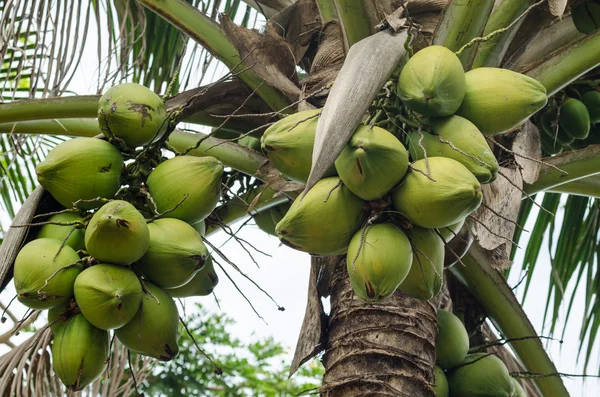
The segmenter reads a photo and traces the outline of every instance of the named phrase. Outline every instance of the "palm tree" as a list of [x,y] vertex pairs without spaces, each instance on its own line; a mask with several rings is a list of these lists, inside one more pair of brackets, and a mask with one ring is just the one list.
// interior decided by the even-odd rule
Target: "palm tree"
[[[406,54],[435,43],[458,52],[465,70],[483,66],[512,69],[538,79],[552,97],[571,84],[598,84],[596,68],[600,63],[600,29],[586,35],[578,33],[567,12],[580,1],[473,0],[469,1],[424,0],[411,2],[380,0],[256,0],[234,1],[132,0],[56,3],[3,0],[0,21],[5,38],[0,47],[4,103],[0,107],[0,126],[2,149],[2,205],[16,224],[26,224],[47,205],[43,189],[35,187],[34,165],[63,136],[94,136],[100,133],[96,118],[98,95],[72,96],[66,89],[95,28],[98,33],[98,94],[107,86],[123,80],[139,82],[164,95],[175,123],[188,123],[195,131],[176,129],[167,142],[171,149],[197,156],[213,155],[227,165],[227,191],[210,219],[208,233],[223,229],[248,215],[248,201],[257,213],[298,195],[304,187],[285,180],[259,152],[235,143],[244,135],[260,136],[267,125],[283,115],[324,105],[323,122],[315,148],[312,183],[332,164],[335,143],[345,145],[344,131],[353,131],[377,98],[385,97],[386,83]],[[530,283],[544,239],[553,239],[552,276],[546,303],[554,332],[562,302],[573,304],[573,295],[564,293],[569,282],[586,291],[581,347],[588,362],[599,326],[597,257],[599,220],[598,182],[600,145],[541,159],[538,129],[529,121],[520,128],[489,140],[501,165],[500,178],[484,189],[485,205],[477,212],[471,234],[477,238],[459,264],[446,271],[447,287],[442,295],[425,303],[399,292],[376,307],[355,300],[345,270],[344,257],[313,257],[306,314],[291,371],[321,352],[326,372],[320,392],[327,396],[433,396],[437,307],[450,307],[462,315],[473,340],[483,344],[494,336],[481,322],[488,317],[508,341],[514,355],[504,347],[492,347],[512,371],[529,373],[532,379],[525,381],[530,396],[568,396],[560,376],[505,278],[514,258],[513,242],[522,236],[520,227],[531,217],[536,217],[522,266]],[[42,396],[58,389],[44,355],[51,337],[46,329],[35,339],[36,349],[17,348],[0,360],[2,393],[12,387]],[[0,256],[0,278],[3,289],[8,284],[15,255],[27,235],[25,227],[4,230]],[[114,395],[119,385],[107,380],[93,390]],[[232,138],[223,140],[197,131],[200,126],[212,127],[215,135]],[[543,193],[542,210],[533,212],[533,196]],[[331,297],[331,312],[325,315],[320,297]],[[260,31],[254,30],[257,16],[268,21]],[[45,376],[31,377],[23,368],[35,368]],[[115,362],[124,366],[122,351],[115,349]],[[566,207],[561,217],[553,217],[562,202]],[[18,213],[13,210],[15,203],[25,203]],[[136,367],[146,369],[146,361]]]

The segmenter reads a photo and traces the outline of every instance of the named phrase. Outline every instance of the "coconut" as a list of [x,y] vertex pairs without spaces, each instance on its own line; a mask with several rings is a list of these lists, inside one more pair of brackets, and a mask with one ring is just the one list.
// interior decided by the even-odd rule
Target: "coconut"
[[165,290],[172,298],[183,298],[195,296],[205,296],[211,294],[217,285],[219,280],[212,263],[211,257],[209,256],[206,263],[202,269],[196,273],[190,281],[184,285],[173,289],[167,289]]
[[457,235],[463,226],[465,222],[465,218],[456,223],[445,227],[439,228],[438,231],[440,235],[444,242],[445,243],[447,243],[453,240]]
[[429,300],[438,294],[441,290],[443,283],[444,244],[440,238],[433,229],[426,229],[414,227],[409,232],[409,237],[413,255],[412,266],[407,276],[399,287],[400,290],[413,297],[423,300]]
[[218,202],[221,190],[221,178],[224,168],[221,162],[212,157],[177,156],[158,165],[150,174],[147,180],[147,186],[160,214],[169,211],[165,216],[179,219],[192,224],[199,222],[210,214]]
[[547,100],[545,87],[538,81],[522,74],[505,69],[497,68],[482,67],[471,70],[465,74],[466,80],[466,92],[462,103],[456,114],[470,120],[484,135],[495,135],[509,130],[521,124],[546,105]]
[[381,223],[368,226],[363,230],[358,231],[351,240],[346,258],[349,277],[355,294],[361,299],[367,302],[374,302],[379,301],[393,294],[410,270],[413,259],[413,253],[407,236],[397,227],[390,223]]
[[269,212],[275,225],[277,225],[286,214],[289,210],[291,206],[291,203],[287,202],[271,208]]
[[[266,155],[271,163],[285,176],[296,181],[305,182],[308,178],[312,164],[312,155],[318,119],[321,109],[317,109],[299,112],[286,117],[271,125],[264,133],[261,139],[262,150]],[[335,167],[331,167],[330,171],[324,176],[331,176],[336,175]]]
[[427,228],[440,228],[454,224],[463,219],[478,208],[482,201],[482,193],[480,184],[471,172],[463,165],[455,160],[443,157],[434,157],[416,161],[411,165],[411,169],[402,184],[392,192],[393,207],[405,216],[415,225]]
[[88,252],[96,259],[103,262],[126,265],[133,263],[143,256],[149,246],[149,233],[146,221],[140,212],[131,204],[122,200],[114,200],[101,207],[91,219],[85,233],[85,245]]
[[556,125],[553,121],[554,116],[552,111],[548,109],[540,116],[539,121],[541,125],[543,133],[539,135],[545,135],[550,138],[550,141],[553,147],[557,145],[564,146],[568,145],[574,141],[574,138],[568,134],[566,130],[559,125],[556,129]]
[[462,363],[467,355],[469,348],[469,336],[463,324],[458,317],[451,312],[440,309],[437,311],[438,329],[438,334],[436,342],[436,363],[442,368],[448,370]]
[[[85,231],[83,227],[83,219],[78,213],[71,212],[62,213],[56,214],[48,218],[47,222],[61,223],[63,224],[47,224],[42,226],[39,231],[36,238],[53,238],[64,242],[76,251],[85,249],[84,239]],[[81,224],[74,224],[78,222]]]
[[70,318],[62,325],[54,330],[54,337],[52,345],[52,363],[54,371],[69,390],[75,391],[82,390],[100,376],[107,366],[109,351],[109,337],[108,332],[95,327],[87,321],[81,313]]
[[461,228],[453,239],[446,243],[444,247],[445,251],[444,262],[444,267],[448,268],[452,266],[461,260],[468,251],[472,244],[474,240],[474,236],[470,231],[468,224]]
[[115,136],[125,142],[128,147],[134,148],[156,140],[164,135],[168,126],[168,119],[166,110],[162,99],[151,90],[141,85],[133,83],[124,83],[112,87],[105,92],[100,99],[98,105],[98,120],[103,134],[109,138]]
[[516,379],[512,378],[512,380],[514,387],[514,392],[513,397],[527,397],[527,395],[524,389],[521,385]]
[[[63,206],[67,208],[72,208],[75,201],[82,200],[90,200],[98,198],[110,198],[119,190],[121,183],[121,174],[124,169],[124,161],[118,149],[106,141],[92,138],[76,138],[61,143],[52,149],[43,161],[36,166],[36,170],[38,182]],[[79,203],[78,208],[90,209],[98,206],[92,203]]]
[[591,124],[600,123],[600,91],[589,91],[582,96],[581,100],[585,105],[588,111],[590,118]]
[[138,310],[142,299],[142,288],[137,276],[131,269],[119,265],[103,264],[97,264],[86,269],[75,279],[74,291],[75,299],[82,313],[91,324],[98,328],[105,330],[119,328],[131,320]]
[[576,139],[586,139],[590,130],[590,115],[585,104],[577,99],[571,98],[564,102],[560,108],[559,122],[559,126],[567,132],[572,137]]
[[276,236],[275,228],[276,224],[273,219],[269,210],[264,210],[252,216],[257,226],[264,232],[271,235]]
[[365,203],[342,184],[338,177],[330,177],[321,180],[303,196],[297,198],[281,221],[276,225],[276,233],[283,243],[295,249],[313,254],[324,255],[337,255],[345,253],[352,238],[366,218],[366,213],[363,209]]
[[600,28],[600,5],[599,3],[592,1],[581,3],[571,9],[572,20],[576,28],[580,33],[587,34],[591,33]]
[[57,330],[66,324],[67,320],[80,313],[79,308],[74,298],[71,298],[65,302],[53,307],[48,310],[47,319],[48,317],[48,323],[51,324],[51,330],[54,336],[56,334]]
[[132,320],[122,327],[114,331],[117,338],[131,351],[164,361],[169,361],[175,358],[179,351],[177,344],[179,317],[177,307],[174,301],[165,291],[146,281],[145,286],[148,292],[144,294],[141,307]]
[[400,73],[397,89],[399,97],[408,108],[428,116],[434,116],[439,117],[448,116],[456,112],[462,103],[465,92],[465,73],[460,60],[452,51],[445,47],[437,45],[433,45],[420,50],[410,58]]
[[435,397],[449,397],[449,392],[448,383],[444,372],[439,366],[435,366],[434,371],[435,385],[434,383],[433,389],[435,393]]
[[496,356],[485,353],[479,353],[470,355],[462,362],[460,366],[446,374],[449,386],[450,393],[450,397],[510,397],[514,396],[514,385],[507,369],[503,362]]
[[202,236],[204,236],[206,232],[206,224],[204,220],[201,221],[192,225],[195,230]]
[[42,238],[31,241],[21,249],[15,260],[14,267],[14,281],[18,300],[26,306],[33,309],[48,309],[66,303],[73,295],[73,285],[77,276],[81,271],[81,265],[75,264],[80,258],[72,248],[57,239]]
[[426,120],[432,129],[432,133],[414,131],[409,134],[409,149],[413,160],[425,159],[425,151],[427,157],[445,157],[453,159],[464,165],[482,183],[489,183],[495,180],[499,165],[485,138],[473,123],[462,117],[454,115],[446,118],[434,118]]
[[209,257],[209,253],[199,233],[190,225],[180,220],[172,218],[165,218],[156,220],[148,225],[150,236],[150,243],[147,251],[136,265],[136,269],[142,272],[146,278],[161,288],[173,288],[181,286],[188,282],[206,263]]
[[545,133],[541,133],[540,136],[541,147],[546,154],[551,155],[557,154],[561,153],[564,149],[564,147],[558,140],[553,138],[549,136]]
[[390,191],[404,176],[408,168],[408,153],[402,144],[394,135],[382,128],[363,125],[358,128],[335,162],[336,169],[344,185],[352,192],[364,200],[373,200],[381,197]]

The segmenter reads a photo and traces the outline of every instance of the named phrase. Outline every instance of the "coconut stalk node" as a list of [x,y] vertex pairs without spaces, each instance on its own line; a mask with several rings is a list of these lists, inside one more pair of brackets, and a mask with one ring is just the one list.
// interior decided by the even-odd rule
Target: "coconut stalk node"
[[413,163],[410,170],[401,185],[392,192],[392,199],[393,207],[407,218],[412,224],[426,228],[440,228],[454,224],[465,218],[479,207],[482,201],[482,193],[480,184],[475,177],[465,166],[453,159],[442,157],[433,157],[425,159],[418,160]]
[[164,103],[161,98],[145,86],[134,83],[124,83],[109,88],[101,97],[98,104],[98,121],[103,134],[108,138],[116,137],[124,142],[131,149],[155,141],[163,136],[168,127],[168,118]]
[[[121,186],[121,174],[124,169],[124,160],[118,149],[106,141],[92,138],[75,138],[61,143],[52,149],[43,161],[36,166],[36,170],[38,182],[63,206],[71,209],[76,201],[83,200],[93,200],[99,198],[111,199]],[[95,208],[97,204],[89,202],[81,202],[76,206],[81,209]]]
[[341,181],[339,177],[330,177],[321,180],[303,196],[297,198],[281,221],[276,225],[276,232],[282,243],[300,251],[325,256],[342,254],[346,252],[351,239],[366,219],[366,213],[364,209],[365,202],[350,191]]
[[114,331],[120,342],[133,352],[158,359],[162,361],[169,361],[175,358],[179,351],[177,343],[179,319],[178,309],[173,299],[162,289],[146,281],[145,286],[146,290],[143,297],[141,307],[131,321]]
[[408,232],[413,257],[412,262],[412,267],[398,289],[417,299],[428,300],[438,295],[442,288],[443,284],[444,246],[443,242],[433,229],[426,229],[417,227],[413,227]]
[[82,390],[100,376],[106,368],[109,354],[109,337],[108,332],[95,327],[87,321],[83,314],[77,314],[53,331],[54,335],[52,346],[52,367],[67,389],[74,391]]
[[203,242],[201,235],[190,225],[178,219],[170,218],[162,218],[154,221],[148,225],[150,236],[150,241],[148,249],[135,265],[136,269],[141,272],[149,280],[161,288],[175,288],[183,285],[190,281],[196,273],[204,267],[209,260],[210,256],[207,248]]
[[48,238],[42,238],[31,241],[21,249],[15,260],[14,269],[14,281],[18,300],[26,306],[33,309],[48,309],[66,303],[73,295],[73,286],[76,278],[81,271],[78,254],[69,246],[64,244],[60,240]]
[[85,236],[85,246],[89,254],[99,261],[115,264],[128,265],[140,259],[148,249],[149,241],[149,231],[144,216],[131,204],[122,200],[114,200],[101,207],[92,217],[86,229]]
[[383,196],[393,189],[405,175],[408,169],[408,154],[405,148],[399,140],[389,132],[381,128],[362,125],[356,131],[335,162],[336,169],[344,185],[357,196],[368,201],[377,199]]
[[515,387],[511,377],[504,363],[498,357],[485,353],[470,354],[456,369],[446,372],[450,393],[450,397],[514,397]]
[[168,218],[176,218],[192,224],[202,221],[210,214],[217,204],[220,197],[221,187],[221,178],[224,168],[221,162],[212,157],[177,156],[158,165],[150,174],[147,180],[147,186],[159,213]]
[[546,105],[547,101],[547,95],[545,87],[538,81],[525,75],[507,69],[482,67],[468,71],[465,75],[466,79],[466,92],[462,103],[456,114],[469,120],[485,135],[493,135],[505,132],[521,124]]
[[398,80],[397,90],[400,98],[407,107],[426,116],[441,117],[453,115],[460,107],[466,92],[465,73],[460,59],[450,50],[443,46],[433,45],[420,50],[410,58],[402,70]]
[[469,347],[469,336],[463,324],[459,318],[451,312],[440,309],[437,311],[438,327],[438,334],[436,342],[436,364],[442,368],[448,370],[457,366],[463,362],[468,353]]
[[138,311],[142,298],[142,288],[138,277],[130,268],[122,266],[109,264],[98,264],[88,268],[81,272],[75,281],[74,288],[75,299],[81,312],[92,325],[103,330],[116,329],[128,323]]
[[76,223],[83,224],[83,219],[79,214],[72,212],[66,212],[57,214],[51,216],[46,222],[53,222],[43,225],[40,229],[36,237],[37,238],[53,238],[64,242],[76,251],[85,250],[84,235],[85,237],[85,229]]
[[364,230],[359,230],[352,239],[349,246],[346,259],[348,274],[355,294],[365,302],[375,302],[380,301],[394,293],[407,275],[413,261],[413,253],[409,240],[403,231],[391,223],[381,223],[367,226]]

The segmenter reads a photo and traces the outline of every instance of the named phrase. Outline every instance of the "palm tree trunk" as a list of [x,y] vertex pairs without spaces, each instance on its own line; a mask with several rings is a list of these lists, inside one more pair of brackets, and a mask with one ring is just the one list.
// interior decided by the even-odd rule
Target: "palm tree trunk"
[[381,397],[386,396],[433,397],[434,393],[431,388],[435,358],[435,342],[437,334],[436,309],[431,303],[418,300],[399,292],[379,304],[367,305],[354,295],[347,275],[345,256],[343,257],[313,258],[313,264],[333,267],[328,282],[331,306],[324,346],[325,352],[323,363],[326,371],[324,375],[321,395],[327,397]]

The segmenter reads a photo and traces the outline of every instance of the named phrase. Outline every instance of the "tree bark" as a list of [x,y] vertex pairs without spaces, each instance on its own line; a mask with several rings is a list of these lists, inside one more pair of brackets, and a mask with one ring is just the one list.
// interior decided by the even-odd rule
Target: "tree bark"
[[367,304],[358,299],[354,294],[347,274],[345,257],[334,257],[330,258],[314,258],[313,262],[333,269],[328,280],[331,308],[325,340],[325,351],[323,362],[326,371],[320,391],[323,397],[382,397],[387,396],[424,397],[433,397],[433,370],[435,363],[435,342],[437,335],[436,307],[431,303],[422,301],[398,292],[378,304]]

